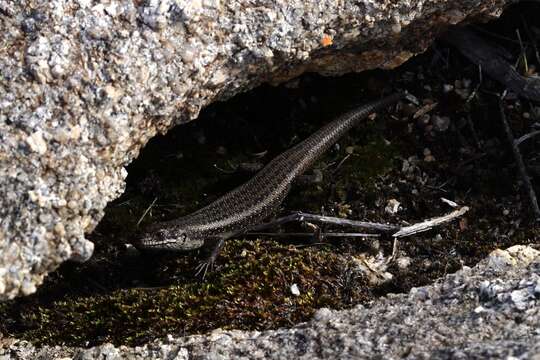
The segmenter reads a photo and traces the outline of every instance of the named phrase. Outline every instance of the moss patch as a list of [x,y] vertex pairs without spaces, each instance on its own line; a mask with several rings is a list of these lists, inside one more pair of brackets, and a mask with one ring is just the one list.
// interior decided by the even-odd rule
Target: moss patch
[[[370,292],[361,276],[356,277],[354,283],[343,278],[347,270],[347,259],[326,247],[314,250],[308,247],[300,249],[274,242],[257,240],[249,242],[235,240],[229,242],[217,266],[217,270],[209,274],[205,282],[187,279],[183,271],[191,271],[195,264],[192,257],[183,257],[169,263],[169,267],[175,267],[169,276],[177,276],[183,280],[169,286],[152,288],[135,288],[114,290],[109,293],[83,296],[68,296],[41,304],[36,296],[19,301],[19,308],[9,304],[0,304],[0,312],[18,324],[18,328],[25,332],[14,334],[38,344],[49,343],[64,343],[70,345],[91,345],[108,341],[117,344],[136,344],[179,331],[190,333],[199,333],[219,327],[225,328],[264,329],[280,326],[289,326],[312,315],[314,310],[321,307],[341,308],[345,304],[362,302],[369,298]],[[291,291],[292,284],[297,284],[300,294],[295,296]],[[15,311],[23,308],[24,312]]]

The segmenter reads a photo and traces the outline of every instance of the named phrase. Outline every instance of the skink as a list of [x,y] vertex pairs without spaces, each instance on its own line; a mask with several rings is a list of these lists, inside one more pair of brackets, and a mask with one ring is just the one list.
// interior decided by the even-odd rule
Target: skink
[[404,97],[405,93],[398,93],[366,104],[340,116],[317,131],[309,137],[275,158],[247,182],[222,196],[212,203],[191,214],[172,220],[153,224],[138,234],[134,244],[137,248],[144,250],[160,250],[183,251],[202,247],[206,243],[221,243],[228,238],[248,231],[276,211],[287,194],[294,180],[313,164],[330,147],[361,120],[374,112],[392,105]]

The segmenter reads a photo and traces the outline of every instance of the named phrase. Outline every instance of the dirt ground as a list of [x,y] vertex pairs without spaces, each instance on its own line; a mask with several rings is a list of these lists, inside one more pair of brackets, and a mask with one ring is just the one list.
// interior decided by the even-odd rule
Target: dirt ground
[[[265,329],[291,325],[308,319],[320,306],[341,309],[368,302],[390,292],[402,292],[428,283],[463,266],[472,266],[495,248],[521,244],[539,244],[540,234],[501,125],[497,96],[505,87],[479,74],[478,68],[442,42],[437,42],[430,50],[392,71],[374,71],[329,79],[311,73],[277,87],[265,86],[205,109],[199,119],[152,140],[130,168],[126,193],[107,208],[105,218],[89,238],[97,245],[94,257],[87,264],[65,264],[51,275],[35,295],[0,304],[0,333],[42,344],[64,344],[87,347],[105,342],[134,345],[171,333],[189,334],[206,332],[216,328]],[[442,197],[472,208],[466,215],[451,223],[401,241],[396,259],[380,275],[387,278],[374,283],[362,269],[362,264],[379,265],[393,253],[393,239],[337,238],[315,241],[310,237],[241,237],[228,241],[213,270],[202,282],[193,272],[202,255],[197,251],[179,255],[148,256],[127,247],[145,210],[141,226],[181,216],[197,209],[250,178],[264,164],[344,111],[397,89],[405,89],[418,98],[418,106],[405,101],[378,114],[342,138],[293,189],[276,216],[301,211],[360,220],[405,225],[450,212]],[[540,36],[539,4],[526,3],[510,8],[499,21],[474,28],[487,40],[498,42],[514,54],[516,69],[534,77],[540,60],[535,49]],[[516,138],[535,129],[540,123],[540,107],[508,94],[505,111]],[[540,193],[540,136],[523,143],[521,149],[535,189]],[[287,232],[310,231],[298,224],[274,231]],[[323,232],[338,230],[327,226]]]

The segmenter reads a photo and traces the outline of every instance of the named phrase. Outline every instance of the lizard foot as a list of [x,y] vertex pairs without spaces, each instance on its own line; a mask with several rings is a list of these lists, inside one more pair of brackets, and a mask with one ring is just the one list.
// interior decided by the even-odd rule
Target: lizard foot
[[205,278],[207,273],[213,271],[215,261],[215,257],[211,256],[206,259],[206,260],[202,261],[196,266],[195,271],[195,277],[200,277],[200,279],[204,281]]
[[196,268],[196,272],[194,276],[199,277],[203,280],[205,279],[207,273],[213,271],[214,265],[218,255],[224,244],[224,238],[219,238],[217,239],[212,239],[208,240],[208,245],[210,249],[210,253],[205,260],[201,261]]

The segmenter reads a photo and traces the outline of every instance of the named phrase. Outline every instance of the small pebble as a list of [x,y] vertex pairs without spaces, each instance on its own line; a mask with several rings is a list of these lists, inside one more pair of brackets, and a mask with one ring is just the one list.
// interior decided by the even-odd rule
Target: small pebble
[[290,289],[291,293],[295,296],[299,296],[300,295],[300,291],[296,283],[292,285],[291,285]]
[[389,199],[385,208],[385,211],[390,214],[396,214],[400,209],[400,207],[401,203],[395,199]]
[[449,127],[451,122],[449,117],[445,116],[441,116],[435,115],[432,118],[433,129],[436,131],[441,132],[447,131]]
[[220,146],[216,149],[216,153],[219,155],[225,155],[227,154],[227,150],[224,146]]
[[432,154],[430,149],[429,148],[425,148],[423,152],[424,157],[424,161],[427,162],[431,162],[435,161],[435,157]]
[[411,264],[412,263],[412,259],[410,257],[402,256],[403,257],[399,257],[396,261],[396,263],[399,269],[404,270],[408,268]]
[[378,252],[380,250],[381,246],[380,241],[377,239],[372,239],[369,244],[370,250],[374,252]]

